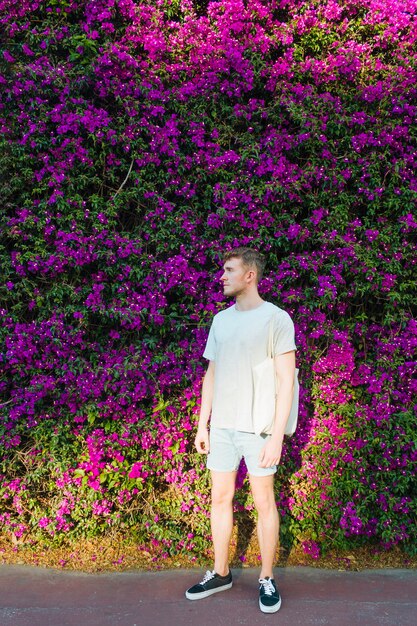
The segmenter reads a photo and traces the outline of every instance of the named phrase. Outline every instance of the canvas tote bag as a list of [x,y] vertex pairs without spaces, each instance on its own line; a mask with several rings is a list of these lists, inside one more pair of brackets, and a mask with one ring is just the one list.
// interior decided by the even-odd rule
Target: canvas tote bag
[[[273,319],[272,317],[269,326],[267,358],[253,368],[254,395],[252,412],[253,416],[254,429],[256,434],[271,434],[273,428],[275,413],[275,404],[277,392],[278,392],[275,371],[273,351]],[[298,416],[299,394],[298,370],[296,368],[294,382],[294,394],[291,408],[285,430],[286,435],[293,435],[297,426]]]

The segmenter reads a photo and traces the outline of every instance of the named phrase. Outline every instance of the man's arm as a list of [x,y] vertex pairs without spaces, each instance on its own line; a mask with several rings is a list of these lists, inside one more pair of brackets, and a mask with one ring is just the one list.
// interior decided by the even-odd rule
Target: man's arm
[[279,463],[281,456],[284,433],[291,408],[294,390],[295,364],[295,351],[291,351],[280,355],[275,356],[274,361],[276,374],[277,388],[277,392],[274,425],[273,431],[270,439],[265,446],[260,455],[260,467],[269,467]]
[[209,451],[209,441],[208,424],[211,413],[214,388],[214,373],[215,365],[214,361],[210,361],[205,375],[203,381],[200,413],[197,432],[195,439],[195,445],[199,453],[207,454]]

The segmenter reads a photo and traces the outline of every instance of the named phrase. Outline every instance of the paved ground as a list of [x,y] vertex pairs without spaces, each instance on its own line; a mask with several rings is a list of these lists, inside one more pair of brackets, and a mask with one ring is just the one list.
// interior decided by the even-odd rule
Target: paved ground
[[16,566],[0,566],[0,626],[239,626],[268,626],[273,623],[282,626],[330,625],[335,626],[417,626],[417,570],[376,570],[360,572],[341,572],[300,567],[275,570],[283,598],[281,610],[273,615],[265,615],[259,612],[257,594],[257,571],[250,569],[233,570],[234,584],[232,589],[203,600],[190,602],[185,599],[183,591],[201,578],[201,571],[133,572],[92,575]]

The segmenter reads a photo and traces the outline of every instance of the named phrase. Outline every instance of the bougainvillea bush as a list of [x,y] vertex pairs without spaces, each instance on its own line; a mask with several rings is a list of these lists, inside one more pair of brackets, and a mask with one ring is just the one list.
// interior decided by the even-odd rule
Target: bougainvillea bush
[[[287,443],[275,486],[284,544],[301,543],[309,554],[364,545],[417,551],[416,328],[415,316],[417,165],[417,0],[225,0],[218,2],[182,0],[0,0],[1,31],[0,112],[1,283],[0,288],[1,529],[15,541],[55,542],[121,533],[156,554],[202,554],[209,546],[209,486],[204,460],[192,451],[204,361],[201,357],[212,315],[226,305],[218,282],[222,251],[237,245],[252,245],[268,254],[268,271],[260,286],[263,296],[288,311],[295,321],[301,384],[299,430]],[[237,519],[251,519],[254,514],[243,465],[238,474]]]

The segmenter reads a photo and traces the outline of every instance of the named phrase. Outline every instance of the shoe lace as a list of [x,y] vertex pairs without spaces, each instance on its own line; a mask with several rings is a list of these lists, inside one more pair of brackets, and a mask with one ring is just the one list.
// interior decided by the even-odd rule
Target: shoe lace
[[271,580],[269,579],[259,579],[260,584],[263,588],[264,593],[269,596],[273,595],[275,593],[275,589]]
[[212,579],[213,579],[215,575],[215,571],[214,570],[212,571],[208,570],[204,576],[203,579],[200,584],[204,585],[206,583]]

